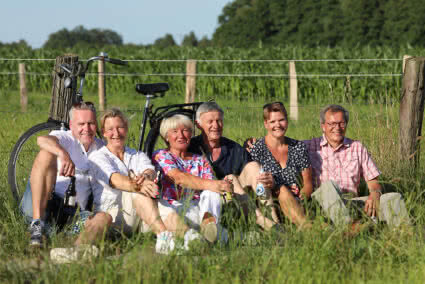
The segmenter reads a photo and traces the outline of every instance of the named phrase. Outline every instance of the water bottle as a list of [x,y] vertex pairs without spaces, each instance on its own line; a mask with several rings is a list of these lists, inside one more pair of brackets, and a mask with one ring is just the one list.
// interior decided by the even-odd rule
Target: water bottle
[[65,208],[66,207],[76,207],[76,197],[75,180],[76,180],[75,176],[71,176],[70,179],[71,179],[69,184],[65,192],[64,201]]
[[[264,199],[266,198],[266,191],[264,185],[262,183],[258,183],[256,187],[256,191],[255,189],[256,194],[259,198]],[[264,173],[264,170],[262,166],[261,165],[259,173],[261,174]]]

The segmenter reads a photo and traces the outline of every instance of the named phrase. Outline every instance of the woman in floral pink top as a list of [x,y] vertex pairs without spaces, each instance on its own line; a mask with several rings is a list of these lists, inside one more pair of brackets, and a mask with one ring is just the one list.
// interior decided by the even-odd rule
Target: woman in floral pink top
[[160,133],[169,148],[156,151],[153,155],[153,163],[162,173],[162,198],[168,201],[169,206],[185,216],[186,222],[192,227],[200,230],[207,241],[211,242],[215,242],[219,236],[223,240],[227,239],[227,232],[219,225],[221,210],[222,195],[226,192],[231,192],[232,184],[227,181],[217,180],[213,179],[212,169],[207,160],[201,156],[191,153],[187,151],[193,131],[193,125],[191,120],[187,116],[178,114],[163,120],[160,127]]

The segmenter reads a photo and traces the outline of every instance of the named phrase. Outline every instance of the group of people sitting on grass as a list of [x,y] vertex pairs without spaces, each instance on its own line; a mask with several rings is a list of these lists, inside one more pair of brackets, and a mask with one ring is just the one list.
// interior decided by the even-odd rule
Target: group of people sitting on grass
[[[192,241],[226,243],[229,238],[227,229],[220,223],[224,195],[232,194],[232,202],[237,203],[244,217],[255,216],[256,222],[264,231],[283,230],[281,226],[282,216],[301,229],[309,229],[312,225],[303,208],[304,200],[315,199],[320,205],[324,214],[336,226],[358,230],[358,216],[353,216],[352,207],[372,221],[384,221],[393,227],[411,223],[403,200],[399,192],[383,193],[378,178],[380,173],[369,153],[362,143],[345,137],[349,119],[349,112],[339,105],[327,105],[320,113],[320,126],[324,135],[310,140],[300,141],[285,136],[289,123],[286,109],[281,102],[270,103],[263,106],[263,121],[267,134],[259,139],[248,139],[245,147],[223,136],[224,111],[214,102],[207,102],[199,106],[196,113],[195,125],[187,115],[177,114],[163,119],[160,126],[160,134],[167,148],[155,151],[151,157],[126,146],[128,135],[128,120],[119,109],[113,108],[104,112],[100,120],[100,132],[105,141],[96,138],[97,124],[95,107],[89,103],[74,105],[70,111],[70,131],[53,131],[49,135],[38,137],[40,151],[35,160],[31,173],[30,181],[21,203],[21,209],[28,222],[31,235],[30,245],[41,246],[49,230],[49,216],[55,216],[58,203],[62,203],[71,175],[76,177],[77,202],[79,206],[76,218],[81,226],[73,229],[79,233],[74,247],[68,248],[55,248],[51,250],[51,258],[64,262],[78,259],[82,253],[97,254],[97,248],[91,244],[113,229],[123,233],[146,232],[150,231],[156,234],[155,252],[163,254],[176,253],[189,249]],[[359,185],[362,177],[366,181],[369,192],[369,196],[359,196]],[[254,201],[249,191],[255,191],[259,185],[266,189]],[[202,131],[199,136],[193,137],[194,126]],[[260,208],[263,204],[272,211],[267,215]],[[88,206],[90,194],[93,198],[93,206]]]

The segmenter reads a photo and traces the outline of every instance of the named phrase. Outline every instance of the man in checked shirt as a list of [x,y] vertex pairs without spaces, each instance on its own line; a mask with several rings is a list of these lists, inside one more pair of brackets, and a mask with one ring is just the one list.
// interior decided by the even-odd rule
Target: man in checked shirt
[[[375,220],[385,221],[391,226],[398,226],[403,223],[411,223],[401,194],[393,192],[383,194],[381,186],[378,181],[379,171],[366,148],[360,141],[352,140],[345,136],[349,119],[349,113],[340,105],[328,105],[320,112],[320,120],[323,136],[304,141],[308,148],[313,171],[313,182],[316,189],[312,197],[318,201],[329,218],[337,225],[349,225],[353,223],[350,213],[350,207],[363,209],[366,215]],[[358,187],[363,176],[369,190],[369,196],[359,196]]]

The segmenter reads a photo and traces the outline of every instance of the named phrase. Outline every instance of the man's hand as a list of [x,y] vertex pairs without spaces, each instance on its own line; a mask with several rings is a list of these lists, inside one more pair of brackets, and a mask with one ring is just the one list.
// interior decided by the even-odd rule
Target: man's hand
[[377,212],[379,212],[379,205],[381,193],[377,191],[373,191],[375,192],[370,192],[370,194],[364,208],[365,213],[370,217],[377,217]]
[[243,145],[243,147],[244,147],[246,151],[250,152],[253,147],[254,143],[255,145],[256,139],[257,138],[250,137],[246,139]]
[[59,175],[64,176],[74,176],[75,174],[75,166],[73,162],[68,153],[69,152],[64,151],[63,150],[59,156],[58,154],[58,158],[60,162],[61,166],[59,170]]
[[376,212],[379,212],[379,202],[381,194],[382,189],[377,179],[377,178],[367,181],[368,188],[370,193],[369,196],[368,200],[366,202],[364,210],[367,215],[371,217],[378,217]]
[[224,180],[214,180],[214,186],[209,190],[216,192],[220,194],[222,194],[226,192],[232,192],[233,190],[233,184],[228,181]]
[[273,175],[269,172],[265,172],[260,174],[259,175],[256,180],[258,185],[258,183],[262,183],[265,188],[268,189],[273,189],[275,185]]

